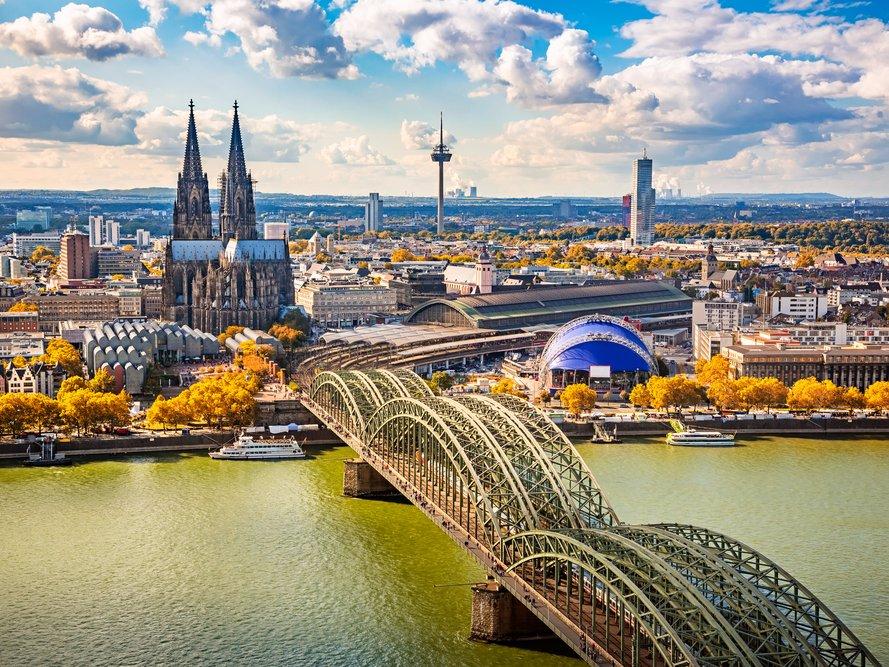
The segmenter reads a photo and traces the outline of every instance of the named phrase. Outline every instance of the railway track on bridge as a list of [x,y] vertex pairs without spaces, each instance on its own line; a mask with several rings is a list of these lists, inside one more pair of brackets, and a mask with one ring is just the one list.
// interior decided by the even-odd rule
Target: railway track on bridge
[[619,520],[592,475],[565,436],[540,410],[514,397],[467,397],[459,399],[435,397],[419,377],[407,370],[321,372],[303,395],[303,404],[353,448],[362,459],[476,559],[509,592],[590,665],[879,665],[875,658],[840,619],[789,574],[762,554],[728,537],[699,527],[671,524],[629,526]]

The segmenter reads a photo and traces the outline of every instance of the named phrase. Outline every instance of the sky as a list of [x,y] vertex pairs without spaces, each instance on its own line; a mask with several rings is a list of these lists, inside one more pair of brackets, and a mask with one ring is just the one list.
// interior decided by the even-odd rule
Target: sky
[[233,102],[238,100],[247,159],[259,191],[322,194],[433,195],[437,180],[429,150],[436,141],[439,111],[444,113],[446,139],[455,155],[445,175],[449,188],[476,185],[482,196],[616,196],[630,190],[632,160],[645,149],[653,159],[657,187],[681,188],[685,196],[718,192],[828,192],[849,196],[889,196],[889,0],[199,0],[93,0],[96,4],[39,0],[0,0],[0,188],[87,189],[174,186],[181,166],[189,99],[194,101],[204,167],[214,183],[227,153]]

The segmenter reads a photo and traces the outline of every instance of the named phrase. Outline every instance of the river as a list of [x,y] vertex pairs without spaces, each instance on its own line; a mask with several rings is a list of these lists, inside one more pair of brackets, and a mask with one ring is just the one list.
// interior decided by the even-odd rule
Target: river
[[[226,462],[191,454],[138,456],[83,462],[69,468],[29,469],[6,465],[0,472],[0,665],[224,664],[439,665],[580,664],[570,655],[468,642],[469,590],[464,584],[484,578],[481,570],[420,513],[406,502],[356,500],[341,496],[342,459],[352,456],[348,448],[332,448],[300,462]],[[889,549],[889,442],[761,438],[732,449],[679,449],[656,443],[578,446],[623,520],[636,522],[665,520],[691,522],[726,532],[777,559],[843,617],[883,662],[889,660],[889,583],[885,560]]]

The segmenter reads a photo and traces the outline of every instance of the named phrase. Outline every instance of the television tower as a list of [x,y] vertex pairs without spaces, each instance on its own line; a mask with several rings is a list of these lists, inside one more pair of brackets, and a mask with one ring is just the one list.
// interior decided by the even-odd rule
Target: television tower
[[444,163],[451,161],[452,154],[444,143],[443,138],[443,114],[440,112],[440,141],[438,145],[434,147],[431,156],[432,161],[438,163],[439,170],[438,179],[437,231],[438,236],[443,235],[444,229]]

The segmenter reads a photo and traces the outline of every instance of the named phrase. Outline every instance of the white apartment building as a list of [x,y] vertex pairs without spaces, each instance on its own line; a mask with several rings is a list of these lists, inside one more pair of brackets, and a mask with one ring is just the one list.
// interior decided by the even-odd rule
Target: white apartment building
[[824,295],[808,293],[793,294],[793,293],[782,292],[768,294],[761,301],[761,307],[765,315],[773,317],[779,314],[802,320],[816,320],[825,316],[828,309],[828,297]]
[[394,314],[397,309],[397,294],[395,289],[373,284],[306,284],[297,291],[296,303],[304,308],[309,316],[323,326],[335,328],[356,326],[369,321],[369,316],[377,314]]
[[692,325],[715,330],[731,331],[736,328],[745,326],[752,322],[756,315],[756,308],[753,304],[740,302],[715,300],[695,300],[692,305]]
[[12,233],[12,254],[17,257],[22,258],[28,258],[38,246],[42,246],[58,255],[60,253],[61,241],[61,233],[57,231],[44,232],[27,234]]
[[18,356],[29,358],[44,354],[45,350],[45,334],[41,332],[28,332],[19,331],[15,332],[10,332],[0,333],[0,359],[11,359]]
[[90,247],[96,247],[102,245],[103,241],[104,221],[104,217],[100,215],[96,216],[89,216],[88,225],[88,230],[90,241]]
[[143,248],[151,246],[151,235],[149,231],[142,229],[137,229],[135,237],[136,245]]
[[107,220],[104,224],[104,243],[117,247],[120,241],[120,224],[112,220]]

